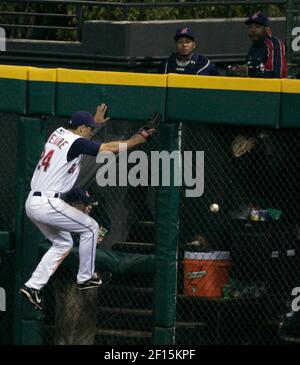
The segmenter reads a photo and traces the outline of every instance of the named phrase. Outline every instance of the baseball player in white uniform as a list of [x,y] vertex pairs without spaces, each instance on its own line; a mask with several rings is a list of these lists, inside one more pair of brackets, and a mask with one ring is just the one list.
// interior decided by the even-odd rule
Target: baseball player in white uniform
[[[127,150],[145,142],[155,129],[148,126],[142,128],[128,140],[103,143],[90,141],[96,128],[101,127],[109,118],[105,117],[107,109],[106,104],[100,104],[94,117],[89,112],[83,111],[74,112],[66,128],[60,127],[53,132],[47,140],[31,181],[31,190],[26,201],[25,207],[27,215],[53,245],[45,254],[30,278],[19,291],[36,309],[43,310],[40,290],[45,286],[52,275],[72,249],[73,242],[70,232],[74,232],[80,234],[79,257],[79,268],[77,276],[77,282],[79,290],[94,288],[101,285],[101,280],[95,272],[95,262],[96,250],[99,228],[98,224],[94,219],[68,204],[61,199],[61,194],[66,193],[71,190],[79,174],[82,154],[95,156],[102,151],[120,152],[118,143],[127,144]],[[157,114],[154,121],[157,122]]]

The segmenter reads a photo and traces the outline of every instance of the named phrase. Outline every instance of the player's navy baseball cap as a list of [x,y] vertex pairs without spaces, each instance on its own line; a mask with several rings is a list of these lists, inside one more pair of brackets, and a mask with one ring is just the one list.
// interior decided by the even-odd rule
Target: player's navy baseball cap
[[270,23],[269,19],[267,15],[260,11],[251,15],[245,22],[246,25],[248,25],[252,23],[256,23],[264,26],[267,27],[271,24]]
[[85,204],[90,204],[97,205],[97,201],[91,197],[87,190],[84,188],[74,188],[66,194],[66,196],[65,200],[68,202],[81,202]]
[[195,40],[194,34],[191,28],[189,27],[185,27],[177,29],[175,34],[174,39],[177,40],[180,38],[185,37],[189,38],[193,40]]
[[92,114],[86,111],[76,111],[72,116],[68,124],[71,126],[75,126],[85,125],[94,128],[100,128],[101,126],[100,124],[96,123]]

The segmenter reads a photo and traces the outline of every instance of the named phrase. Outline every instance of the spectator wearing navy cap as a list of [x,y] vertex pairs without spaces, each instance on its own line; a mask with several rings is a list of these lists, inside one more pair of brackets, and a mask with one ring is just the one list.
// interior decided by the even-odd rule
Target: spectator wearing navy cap
[[[97,207],[98,203],[89,193],[88,190],[84,188],[80,188],[76,187],[77,188],[74,188],[65,195],[64,200],[70,205],[82,212],[89,215],[92,213],[93,207]],[[106,228],[101,225],[100,224],[98,239],[97,244],[102,243],[105,237],[109,232],[109,228],[108,227]]]
[[92,210],[93,206],[99,205],[97,201],[91,197],[87,190],[83,188],[74,188],[66,194],[65,199],[66,202],[75,207],[81,211],[87,214],[90,214]]
[[286,58],[285,45],[283,41],[271,35],[270,24],[269,18],[263,12],[259,11],[250,16],[245,22],[248,27],[248,34],[253,43],[248,52],[246,60],[249,67],[249,76],[252,77],[275,78],[286,78],[288,74],[288,66]]
[[212,63],[205,57],[199,54],[193,53],[196,48],[196,43],[193,31],[190,27],[184,27],[177,30],[174,37],[175,41],[176,52],[171,54],[167,60],[163,61],[160,67],[160,73],[166,74],[169,73],[187,74],[196,75],[214,76],[219,75],[219,73],[215,65]]

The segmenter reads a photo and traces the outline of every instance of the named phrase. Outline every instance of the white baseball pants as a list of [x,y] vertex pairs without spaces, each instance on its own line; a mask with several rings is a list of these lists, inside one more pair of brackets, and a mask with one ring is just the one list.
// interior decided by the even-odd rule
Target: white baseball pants
[[80,233],[79,258],[79,270],[77,276],[77,282],[80,284],[91,278],[95,270],[95,261],[97,241],[99,229],[99,225],[94,219],[69,205],[59,198],[50,198],[55,195],[50,192],[42,192],[43,197],[36,196],[32,196],[33,192],[30,192],[25,205],[27,215],[40,230],[44,234],[46,238],[52,242],[52,246],[43,257],[29,280],[25,285],[31,288],[39,290],[47,283],[51,276],[69,253],[73,245],[73,241],[70,232]]

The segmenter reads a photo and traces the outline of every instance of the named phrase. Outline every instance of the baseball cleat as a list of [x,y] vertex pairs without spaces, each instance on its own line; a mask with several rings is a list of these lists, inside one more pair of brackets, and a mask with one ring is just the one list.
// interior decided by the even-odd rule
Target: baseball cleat
[[77,284],[79,290],[84,290],[94,288],[96,288],[102,285],[102,281],[101,280],[98,282],[92,281],[92,279],[90,279],[83,283],[79,284]]
[[102,284],[102,281],[99,275],[95,272],[93,273],[95,274],[93,274],[91,279],[89,280],[96,283],[101,282]]
[[94,288],[96,288],[102,285],[102,281],[100,277],[96,274],[98,273],[94,273],[92,277],[88,280],[83,283],[79,284],[77,284],[79,290],[84,290]]
[[22,296],[28,301],[37,309],[41,311],[43,310],[42,303],[42,301],[40,291],[32,288],[26,287],[28,286],[23,286],[19,291]]
[[83,283],[79,284],[77,284],[79,289],[79,290],[83,290],[87,289],[96,288],[101,286],[104,284],[105,284],[111,279],[112,275],[112,274],[108,272],[101,273],[101,276],[100,276],[96,273],[93,274],[92,278]]

